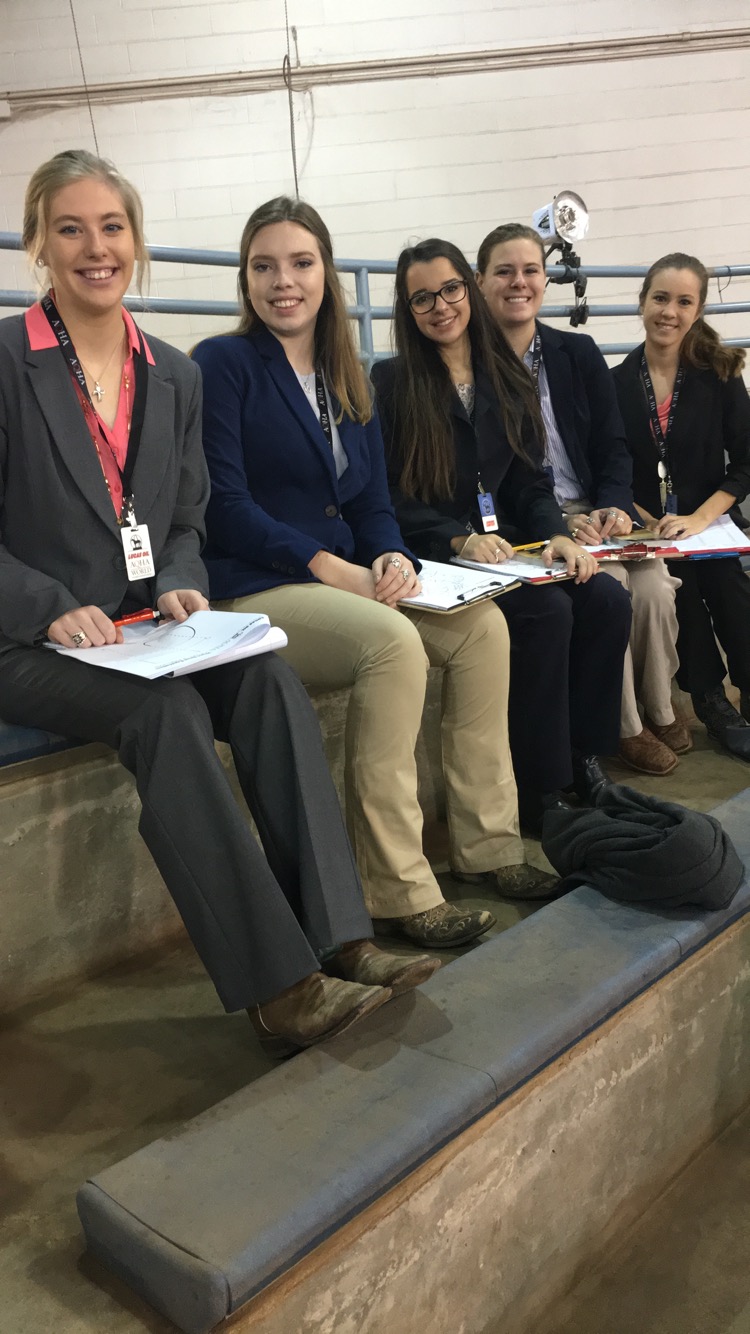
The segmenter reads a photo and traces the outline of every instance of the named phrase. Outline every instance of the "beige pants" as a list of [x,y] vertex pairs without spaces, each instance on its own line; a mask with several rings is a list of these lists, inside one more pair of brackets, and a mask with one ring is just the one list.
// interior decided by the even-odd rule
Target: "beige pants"
[[421,912],[443,901],[441,891],[422,850],[422,813],[418,802],[415,746],[421,722],[428,664],[443,668],[442,747],[452,865],[460,870],[476,872],[523,862],[524,854],[518,831],[517,800],[508,740],[507,715],[509,640],[505,618],[491,601],[449,616],[427,613],[403,613],[350,593],[318,584],[284,586],[219,604],[227,610],[264,612],[288,634],[289,645],[281,654],[312,689],[350,687],[345,744],[346,813],[347,824],[371,914],[378,918]]
[[671,576],[664,561],[659,559],[640,561],[602,562],[601,570],[615,579],[630,592],[633,613],[630,639],[624,662],[620,733],[623,738],[639,735],[643,725],[638,705],[653,722],[664,726],[675,721],[671,698],[671,683],[678,666],[676,646],[677,626],[675,607],[675,592],[682,582]]
[[[602,562],[600,568],[618,581],[631,594],[632,624],[629,644],[625,655],[620,726],[620,737],[627,738],[639,735],[643,726],[639,705],[652,721],[663,726],[675,721],[671,698],[671,681],[679,666],[676,648],[677,628],[675,594],[682,581],[671,576],[664,561],[659,559],[640,561]],[[589,513],[593,507],[587,497],[577,501],[567,500],[562,505],[564,515]]]

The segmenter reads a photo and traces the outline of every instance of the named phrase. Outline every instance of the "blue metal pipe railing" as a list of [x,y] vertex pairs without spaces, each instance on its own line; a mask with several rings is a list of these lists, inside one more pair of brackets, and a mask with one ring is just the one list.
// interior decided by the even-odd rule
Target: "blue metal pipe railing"
[[[372,306],[370,295],[370,274],[395,275],[396,263],[390,260],[339,259],[334,262],[339,273],[354,274],[356,303],[347,308],[349,316],[358,322],[361,354],[368,362],[375,357],[373,331],[373,321],[391,321],[392,306]],[[236,317],[239,310],[235,301],[210,301],[132,296],[124,302],[131,311],[170,314]],[[238,268],[240,252],[201,250],[189,247],[151,246],[149,252],[152,262]],[[590,278],[642,278],[648,271],[649,265],[590,265],[581,267],[581,273]],[[637,303],[588,305],[589,315],[594,318],[637,316]],[[38,298],[35,293],[0,288],[0,307],[21,308],[31,305]],[[707,315],[750,313],[750,302],[716,302],[705,307]],[[716,265],[707,271],[712,278],[750,277],[750,265]],[[540,315],[550,319],[569,319],[573,308],[570,304],[544,305]],[[23,250],[20,234],[0,231],[0,250]],[[600,344],[603,353],[614,355],[630,351],[635,344],[629,343]],[[549,278],[562,277],[566,271],[562,265],[550,265],[547,270]],[[725,340],[730,346],[750,346],[750,338],[732,338]]]

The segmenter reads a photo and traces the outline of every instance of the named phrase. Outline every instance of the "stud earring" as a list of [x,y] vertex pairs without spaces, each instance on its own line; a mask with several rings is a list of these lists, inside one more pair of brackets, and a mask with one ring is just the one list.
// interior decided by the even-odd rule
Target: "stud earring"
[[39,257],[36,262],[37,266],[40,267],[45,267],[45,262],[42,257]]

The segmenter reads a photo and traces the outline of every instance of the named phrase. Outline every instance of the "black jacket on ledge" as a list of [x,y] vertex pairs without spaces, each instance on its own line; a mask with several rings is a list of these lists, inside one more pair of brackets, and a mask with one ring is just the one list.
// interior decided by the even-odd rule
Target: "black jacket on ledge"
[[485,491],[492,493],[502,535],[516,542],[542,540],[559,533],[567,534],[566,524],[554,496],[550,479],[541,467],[535,469],[514,453],[507,438],[502,412],[488,375],[481,366],[475,367],[474,426],[470,420],[457,393],[453,391],[451,407],[456,463],[456,482],[453,496],[432,505],[404,494],[399,485],[403,462],[395,425],[395,389],[400,369],[399,357],[374,363],[371,374],[383,433],[391,497],[402,534],[412,550],[422,558],[445,561],[451,558],[450,539],[483,529],[477,506],[478,478],[480,474]]

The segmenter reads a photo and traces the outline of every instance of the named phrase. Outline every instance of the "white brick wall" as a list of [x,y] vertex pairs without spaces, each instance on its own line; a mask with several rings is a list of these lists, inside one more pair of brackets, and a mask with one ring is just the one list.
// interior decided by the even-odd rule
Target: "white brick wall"
[[[591,237],[581,249],[590,263],[642,263],[678,246],[711,262],[750,262],[747,219],[750,215],[750,60],[747,49],[411,80],[318,86],[294,96],[301,192],[324,213],[340,255],[393,259],[401,245],[421,235],[446,235],[473,256],[480,239],[497,221],[525,220],[563,184],[582,192],[592,212]],[[282,90],[249,96],[188,98],[93,108],[100,147],[143,190],[149,241],[235,250],[246,214],[261,201],[293,187],[286,93]],[[721,30],[748,24],[747,0],[628,0],[463,0],[379,0],[377,6],[351,4],[351,0],[288,0],[303,65],[662,33]],[[282,0],[74,0],[87,78],[92,82],[280,68],[286,49]],[[0,33],[0,98],[7,92],[81,82],[68,0],[4,0]],[[0,226],[18,231],[25,183],[31,167],[62,147],[92,144],[87,109],[83,107],[0,121]],[[233,298],[234,274],[223,269],[154,265],[152,295]],[[224,323],[201,318],[145,316],[144,325],[186,347]],[[638,337],[637,320],[611,318],[588,325],[601,341]],[[0,251],[0,288],[31,285],[22,258]],[[590,301],[633,300],[637,283],[591,282]],[[724,335],[750,333],[750,315],[722,317],[717,323]],[[750,281],[736,279],[724,296],[728,300],[750,299]],[[390,303],[390,279],[372,279],[374,300]],[[552,288],[551,303],[568,303],[571,289]]]

